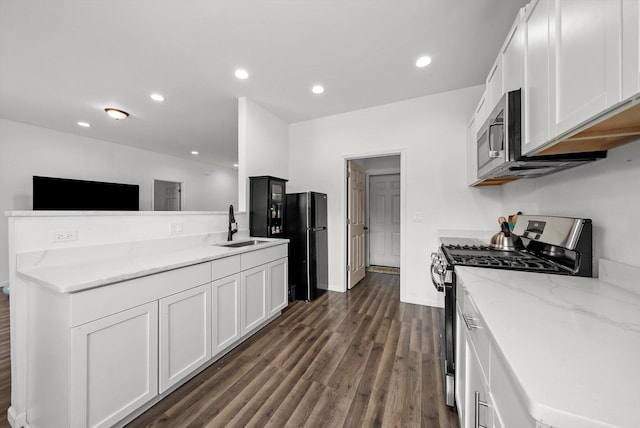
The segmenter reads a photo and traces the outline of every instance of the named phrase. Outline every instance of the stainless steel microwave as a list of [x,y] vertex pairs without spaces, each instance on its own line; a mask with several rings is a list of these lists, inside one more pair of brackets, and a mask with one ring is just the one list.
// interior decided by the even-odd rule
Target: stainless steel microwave
[[606,151],[564,154],[544,156],[522,156],[521,148],[524,126],[524,114],[521,89],[505,93],[480,129],[477,135],[477,179],[511,178],[515,179],[524,178],[533,178],[546,175],[606,157]]

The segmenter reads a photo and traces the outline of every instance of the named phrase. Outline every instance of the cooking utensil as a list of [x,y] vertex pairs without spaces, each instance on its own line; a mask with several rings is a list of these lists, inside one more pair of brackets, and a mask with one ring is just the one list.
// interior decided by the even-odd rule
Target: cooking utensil
[[508,222],[505,217],[500,217],[498,220],[499,226],[500,224],[501,231],[493,235],[490,242],[490,246],[492,249],[503,250],[517,250],[523,248],[523,245],[519,237],[511,233]]

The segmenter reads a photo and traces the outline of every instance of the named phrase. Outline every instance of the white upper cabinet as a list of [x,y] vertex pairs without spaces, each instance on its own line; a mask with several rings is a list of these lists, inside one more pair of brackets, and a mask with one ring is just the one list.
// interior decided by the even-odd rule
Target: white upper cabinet
[[502,70],[502,87],[503,93],[520,89],[524,84],[524,38],[523,23],[522,19],[524,14],[524,9],[521,9],[513,25],[501,50]]
[[524,105],[524,124],[522,144],[522,153],[527,154],[546,143],[550,136],[549,111],[550,104],[549,59],[550,35],[550,0],[533,0],[528,7],[523,21],[524,41],[524,85],[523,89]]
[[477,160],[477,138],[476,134],[477,130],[476,125],[476,120],[475,115],[468,126],[467,131],[467,179],[468,185],[473,185],[478,181],[477,174],[478,169]]
[[524,20],[524,90],[525,126],[522,153],[533,154],[556,138],[618,103],[622,100],[621,86],[622,62],[622,0],[533,0],[528,8]]
[[622,99],[627,99],[640,93],[640,0],[622,0],[622,85]]
[[491,111],[495,108],[503,94],[502,61],[502,56],[499,54],[491,69],[486,81],[486,97],[487,117]]
[[553,0],[551,4],[550,84],[551,94],[555,94],[555,101],[550,104],[552,136],[558,136],[621,101],[621,0]]
[[474,115],[476,124],[476,129],[479,129],[488,117],[491,111],[487,104],[486,99],[487,92],[486,88],[482,95],[477,107]]

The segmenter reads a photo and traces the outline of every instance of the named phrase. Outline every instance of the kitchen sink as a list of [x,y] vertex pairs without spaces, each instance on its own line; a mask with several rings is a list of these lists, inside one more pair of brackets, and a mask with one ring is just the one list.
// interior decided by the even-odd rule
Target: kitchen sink
[[258,240],[252,240],[248,241],[232,242],[221,244],[215,244],[218,246],[235,248],[240,247],[257,245],[263,243],[269,242],[270,241]]

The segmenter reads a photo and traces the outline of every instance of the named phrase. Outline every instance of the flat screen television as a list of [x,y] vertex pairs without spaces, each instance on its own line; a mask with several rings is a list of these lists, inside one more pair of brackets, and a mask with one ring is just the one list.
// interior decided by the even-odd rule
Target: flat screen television
[[91,181],[37,176],[33,176],[33,210],[87,210],[110,211],[139,211],[139,185]]

